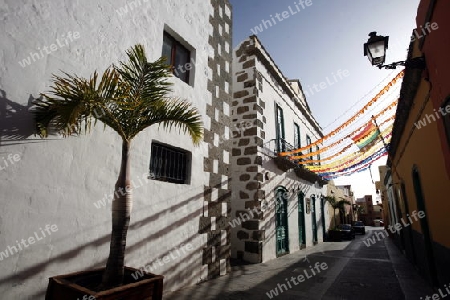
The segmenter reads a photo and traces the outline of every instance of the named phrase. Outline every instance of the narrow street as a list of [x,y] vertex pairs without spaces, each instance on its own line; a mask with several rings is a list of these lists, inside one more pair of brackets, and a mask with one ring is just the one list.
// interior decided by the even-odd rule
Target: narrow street
[[[235,266],[229,275],[175,292],[165,294],[164,299],[169,300],[207,299],[236,300],[243,299],[248,300],[255,299],[323,299],[328,300],[337,299],[341,300],[364,299],[390,299],[394,300],[407,299],[419,299],[433,293],[426,283],[417,273],[396,247],[390,239],[380,240],[368,247],[363,243],[366,239],[375,237],[374,232],[380,228],[367,227],[367,235],[356,235],[355,240],[342,242],[329,242],[305,249],[262,264],[253,265]],[[304,275],[302,282],[296,280],[300,275]]]
[[0,0],[0,221],[0,300],[271,300],[410,300],[450,300],[450,201],[445,200],[450,193],[450,0],[342,1],[310,0],[124,0],[112,1]]

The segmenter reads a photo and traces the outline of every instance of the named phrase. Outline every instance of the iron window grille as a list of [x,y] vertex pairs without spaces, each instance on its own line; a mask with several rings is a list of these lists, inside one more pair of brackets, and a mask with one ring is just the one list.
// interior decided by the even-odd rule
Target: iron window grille
[[188,184],[188,174],[190,158],[189,152],[162,144],[153,142],[151,148],[150,173],[156,181],[157,180],[179,184]]

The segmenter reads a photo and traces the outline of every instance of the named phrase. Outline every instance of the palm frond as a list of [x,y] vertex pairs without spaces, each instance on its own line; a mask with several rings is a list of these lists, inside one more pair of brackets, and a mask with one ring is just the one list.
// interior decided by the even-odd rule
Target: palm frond
[[179,128],[182,133],[187,133],[191,136],[193,143],[197,145],[202,140],[203,134],[203,124],[198,110],[185,100],[173,98],[172,98],[152,102],[149,107],[144,111],[142,113],[136,128],[136,133],[154,124],[158,124],[164,128],[170,130],[174,127]]
[[112,104],[121,102],[120,95],[118,92],[119,80],[119,74],[112,68],[105,70],[99,82],[97,71],[89,79],[81,78],[75,75],[64,73],[65,77],[53,75],[53,85],[47,94],[43,93],[41,98],[35,100],[36,109],[34,113],[35,117],[37,132],[41,137],[47,137],[49,126],[65,136],[89,132],[93,124],[93,120],[100,120],[104,123],[123,136],[123,131],[118,121],[111,112]]
[[[89,98],[92,97],[93,91],[91,87],[97,81],[97,75],[95,72],[89,83],[88,80],[64,73],[67,77],[62,77],[53,75],[53,80],[54,84],[51,88],[50,94],[41,94],[41,98],[34,101],[36,106],[35,115],[38,132],[43,137],[47,136],[47,127],[51,124],[56,131],[64,135],[79,134],[81,131],[81,125],[83,121],[87,121],[87,117],[89,114]],[[86,127],[90,124],[88,120]]]
[[52,127],[65,136],[76,134],[89,131],[96,122],[100,121],[118,133],[125,140],[129,141],[141,131],[154,124],[161,124],[166,130],[176,126],[183,132],[189,134],[195,144],[199,143],[203,135],[201,117],[197,110],[187,101],[168,97],[172,83],[168,81],[171,73],[163,57],[153,62],[148,62],[142,45],[136,45],[127,51],[127,60],[106,70],[100,80],[96,71],[89,79],[82,78],[64,73],[64,77],[54,75],[53,82],[54,84],[48,94],[42,94],[42,98],[35,100],[36,109],[35,116],[37,131],[41,137],[46,137],[48,133],[48,127]]
[[350,201],[346,200],[341,200],[338,202],[342,202],[340,203],[347,205],[351,205],[352,203]]
[[337,201],[335,197],[333,196],[325,196],[324,199],[324,201],[329,203],[333,208],[336,206]]
[[137,104],[140,102],[149,102],[161,99],[168,96],[172,83],[167,80],[172,76],[169,67],[165,64],[165,60],[163,57],[153,62],[148,62],[142,45],[137,45],[127,51],[128,62],[120,62],[119,66],[115,68],[122,78],[122,82],[128,89],[128,101],[138,101]]

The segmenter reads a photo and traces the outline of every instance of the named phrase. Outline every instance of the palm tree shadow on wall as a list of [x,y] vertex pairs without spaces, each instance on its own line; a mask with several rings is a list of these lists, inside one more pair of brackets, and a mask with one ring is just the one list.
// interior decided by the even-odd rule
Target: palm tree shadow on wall
[[40,142],[39,140],[33,141],[26,140],[36,132],[35,129],[32,112],[33,102],[35,98],[30,94],[27,105],[22,105],[7,98],[7,94],[4,90],[0,89],[0,146],[12,145],[24,143],[30,143]]

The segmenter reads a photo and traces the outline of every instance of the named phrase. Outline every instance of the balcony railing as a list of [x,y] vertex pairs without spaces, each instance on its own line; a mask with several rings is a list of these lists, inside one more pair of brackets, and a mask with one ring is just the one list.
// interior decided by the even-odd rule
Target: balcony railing
[[[274,157],[278,156],[278,153],[292,151],[298,148],[296,147],[295,147],[282,138],[278,138],[280,139],[273,139],[269,141],[265,144],[265,148],[270,151],[272,155],[270,155]],[[283,156],[287,159],[288,159],[297,165],[300,161],[312,160],[312,157],[308,157],[296,160],[290,160],[290,157],[297,156],[301,156],[303,155],[302,151],[291,155],[285,156]],[[310,164],[308,165],[312,165],[314,164]]]
[[292,160],[290,157],[304,155],[300,152],[291,155],[283,156],[279,156],[278,153],[292,151],[298,149],[292,145],[285,140],[280,138],[281,139],[274,139],[270,140],[264,144],[263,148],[268,156],[272,157],[275,163],[280,170],[287,171],[293,169],[296,174],[300,177],[305,179],[313,183],[318,181],[322,184],[326,184],[325,180],[316,174],[310,171],[304,167],[304,164],[298,164],[302,161],[310,160],[310,157],[299,159]]

